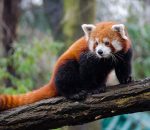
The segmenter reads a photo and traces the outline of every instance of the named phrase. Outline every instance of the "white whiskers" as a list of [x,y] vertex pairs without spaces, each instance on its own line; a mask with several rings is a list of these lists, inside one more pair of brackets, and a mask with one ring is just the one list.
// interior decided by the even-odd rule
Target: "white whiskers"
[[123,61],[124,61],[123,56],[122,54],[117,53],[113,54],[119,59]]

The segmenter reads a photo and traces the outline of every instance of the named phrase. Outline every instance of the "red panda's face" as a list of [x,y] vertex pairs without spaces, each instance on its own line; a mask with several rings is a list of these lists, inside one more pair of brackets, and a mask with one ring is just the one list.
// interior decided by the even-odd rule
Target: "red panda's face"
[[101,57],[106,58],[111,56],[115,53],[119,51],[124,50],[126,51],[128,38],[127,38],[124,26],[123,24],[117,24],[110,22],[106,22],[108,23],[102,23],[95,25],[97,26],[90,24],[83,24],[82,27],[85,33],[86,39],[88,43],[89,49],[91,51],[95,53],[98,57],[103,58]]
[[97,37],[93,38],[92,38],[88,41],[89,43],[88,42],[89,46],[89,50],[96,53],[98,57],[101,57],[99,58],[103,57],[106,58],[104,57],[109,57],[114,50],[111,46],[112,46],[110,39],[107,37],[102,38],[102,40],[98,40],[100,39]]

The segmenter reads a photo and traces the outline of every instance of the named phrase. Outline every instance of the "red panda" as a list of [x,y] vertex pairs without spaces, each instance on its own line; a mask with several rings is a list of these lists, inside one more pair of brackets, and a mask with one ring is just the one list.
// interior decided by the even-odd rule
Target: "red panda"
[[109,74],[112,70],[115,70],[116,75],[120,83],[126,83],[131,82],[131,67],[132,51],[131,42],[128,36],[127,31],[124,25],[113,22],[102,22],[95,25],[91,24],[82,24],[82,28],[85,34],[85,36],[81,38],[71,45],[68,50],[63,53],[59,58],[56,63],[50,80],[48,84],[38,89],[31,92],[25,94],[15,95],[0,95],[0,110],[4,110],[31,103],[44,99],[59,96],[63,96],[69,99],[76,100],[84,99],[88,93],[98,93],[104,91],[106,86],[106,82]]

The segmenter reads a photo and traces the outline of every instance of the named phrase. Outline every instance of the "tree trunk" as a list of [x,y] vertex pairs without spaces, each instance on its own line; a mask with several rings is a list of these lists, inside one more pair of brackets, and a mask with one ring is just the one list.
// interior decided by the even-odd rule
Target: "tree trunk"
[[88,0],[84,1],[80,0],[64,0],[64,17],[62,21],[63,25],[63,30],[64,40],[68,45],[69,46],[71,44],[77,39],[83,35],[82,28],[81,30],[81,25],[84,23],[94,23],[95,17],[95,7],[96,1],[94,0]]
[[[13,46],[13,41],[16,40],[16,32],[17,26],[19,15],[19,6],[20,0],[3,0],[3,2],[1,6],[3,6],[2,10],[1,8],[2,15],[1,13],[2,17],[2,23],[0,23],[3,30],[2,33],[1,31],[3,37],[2,42],[3,52],[2,56],[5,56],[6,58],[13,54],[14,51]],[[9,72],[11,75],[16,76],[15,69],[14,70],[13,63],[15,61],[10,61],[10,62],[7,67],[8,72]],[[6,86],[10,87],[11,86],[12,86],[11,80],[10,79],[6,79],[5,82],[6,82]]]
[[43,3],[45,13],[48,20],[49,25],[52,30],[52,34],[55,40],[62,40],[69,45],[76,39],[83,35],[81,28],[81,24],[86,23],[93,23],[95,19],[95,12],[96,0],[88,0],[84,1],[80,0],[44,0],[44,5]]
[[61,41],[62,39],[62,27],[61,22],[63,15],[63,0],[43,0],[44,11],[49,25],[52,31],[52,35],[55,40]]
[[4,24],[3,19],[3,7],[4,3],[3,5],[4,1],[5,0],[0,0],[0,57],[3,57],[4,55],[4,51],[5,53],[4,49],[5,50],[3,42],[3,36],[4,38],[3,31],[3,22]]
[[85,101],[75,102],[66,99],[62,97],[53,98],[45,100],[40,101],[36,103],[1,112],[0,115],[0,130],[37,130],[52,129],[57,128],[68,125],[80,125],[89,122],[104,118],[118,115],[122,114],[133,113],[137,112],[150,111],[150,78],[148,78],[144,80],[140,80],[129,84],[108,87],[105,93],[102,93],[95,95],[88,96],[86,100]]

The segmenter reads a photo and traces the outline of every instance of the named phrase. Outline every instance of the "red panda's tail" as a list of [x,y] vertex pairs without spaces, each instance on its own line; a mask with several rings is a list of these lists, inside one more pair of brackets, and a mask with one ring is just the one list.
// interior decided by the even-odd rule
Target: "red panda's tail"
[[40,100],[48,98],[57,96],[57,92],[55,87],[54,89],[54,87],[49,85],[46,85],[36,90],[29,92],[25,94],[15,95],[0,95],[0,110],[4,110],[20,106],[33,103]]

